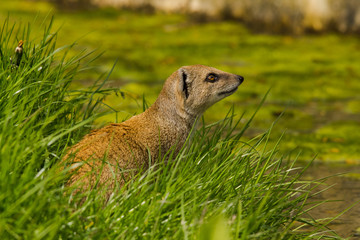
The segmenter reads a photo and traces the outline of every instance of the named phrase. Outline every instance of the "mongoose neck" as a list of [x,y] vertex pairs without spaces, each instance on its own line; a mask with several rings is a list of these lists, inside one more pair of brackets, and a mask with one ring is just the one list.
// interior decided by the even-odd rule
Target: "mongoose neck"
[[174,131],[176,128],[180,128],[188,134],[195,124],[196,120],[199,116],[191,112],[186,110],[183,106],[174,100],[168,100],[164,101],[164,97],[162,94],[156,101],[148,110],[156,112],[155,116],[163,123],[167,123],[168,126],[174,125]]

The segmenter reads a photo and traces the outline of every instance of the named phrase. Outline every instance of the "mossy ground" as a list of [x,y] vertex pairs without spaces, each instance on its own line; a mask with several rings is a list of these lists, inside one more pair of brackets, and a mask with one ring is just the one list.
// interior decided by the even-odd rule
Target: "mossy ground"
[[[294,149],[302,149],[302,159],[310,159],[317,154],[317,159],[327,161],[339,161],[351,163],[360,163],[360,45],[358,36],[344,36],[332,34],[295,36],[254,34],[239,22],[231,21],[197,23],[187,16],[161,13],[149,14],[113,9],[62,12],[46,2],[18,1],[1,1],[0,6],[0,16],[1,22],[10,13],[10,19],[15,22],[30,22],[33,29],[33,38],[41,38],[42,25],[50,15],[56,15],[55,25],[61,28],[57,43],[61,46],[78,39],[77,51],[84,49],[99,49],[105,52],[97,62],[98,68],[83,75],[84,81],[76,83],[73,88],[80,88],[98,76],[98,71],[108,71],[117,59],[117,64],[111,76],[111,85],[120,87],[126,94],[124,99],[115,95],[107,98],[107,103],[118,111],[117,122],[142,111],[142,99],[144,95],[150,104],[155,100],[165,79],[180,66],[195,64],[211,65],[217,68],[245,76],[245,81],[236,94],[217,104],[207,111],[205,118],[207,122],[215,121],[223,118],[231,105],[235,104],[235,111],[240,115],[245,111],[250,114],[270,87],[271,89],[265,105],[254,120],[252,129],[248,133],[249,138],[265,129],[285,111],[273,129],[272,139],[275,143],[280,135],[286,131],[281,149],[285,154]],[[117,121],[114,113],[102,119],[104,121]]]
[[[172,151],[157,159],[148,159],[155,163],[136,174],[123,185],[117,184],[112,189],[94,182],[94,188],[83,191],[76,191],[83,183],[80,179],[75,185],[67,186],[70,170],[74,168],[62,160],[68,148],[94,127],[93,122],[102,115],[100,107],[108,107],[102,100],[111,93],[121,93],[115,88],[104,88],[105,79],[101,77],[94,85],[78,90],[70,88],[73,80],[79,79],[77,73],[82,70],[86,72],[96,56],[85,52],[69,57],[68,51],[73,45],[56,48],[56,35],[51,31],[52,19],[44,28],[43,38],[34,41],[30,38],[31,24],[22,28],[12,27],[7,18],[0,30],[0,170],[0,239],[220,239],[279,239],[308,239],[315,236],[319,238],[343,239],[335,232],[328,231],[329,218],[324,222],[319,218],[313,218],[307,211],[319,205],[319,201],[311,201],[322,181],[308,181],[300,179],[307,167],[299,169],[295,166],[296,160],[284,158],[276,154],[278,147],[270,148],[267,144],[270,130],[249,141],[244,141],[243,134],[251,124],[252,116],[248,121],[234,115],[234,107],[223,120],[209,125],[203,125],[194,133],[192,143],[175,155]],[[12,44],[23,38],[27,47],[22,50],[20,43],[15,54]],[[95,169],[88,174],[100,177],[99,171],[108,163],[105,157],[99,169]],[[112,165],[113,171],[133,173],[133,169],[122,169]]]

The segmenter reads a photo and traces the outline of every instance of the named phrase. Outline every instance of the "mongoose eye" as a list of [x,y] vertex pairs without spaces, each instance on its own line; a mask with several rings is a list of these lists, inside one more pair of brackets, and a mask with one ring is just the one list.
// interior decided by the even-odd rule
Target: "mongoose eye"
[[218,76],[214,74],[209,74],[206,79],[206,81],[210,82],[214,82],[218,80]]

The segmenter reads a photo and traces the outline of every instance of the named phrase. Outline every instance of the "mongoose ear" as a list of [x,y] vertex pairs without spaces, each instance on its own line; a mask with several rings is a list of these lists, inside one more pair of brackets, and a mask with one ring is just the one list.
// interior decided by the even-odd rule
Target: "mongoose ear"
[[179,68],[180,81],[179,81],[181,86],[182,92],[184,93],[186,100],[189,96],[188,87],[187,81],[186,83],[188,76],[188,75],[185,69],[181,68],[180,70]]

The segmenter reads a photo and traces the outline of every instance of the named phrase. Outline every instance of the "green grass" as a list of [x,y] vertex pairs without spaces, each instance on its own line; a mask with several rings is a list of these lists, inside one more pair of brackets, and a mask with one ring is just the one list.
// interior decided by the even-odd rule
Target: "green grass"
[[[61,189],[59,184],[54,188],[56,176],[55,172],[49,170],[54,163],[60,160],[67,146],[77,140],[90,125],[97,115],[94,111],[108,91],[98,89],[96,85],[86,91],[75,91],[69,89],[70,84],[77,73],[87,66],[80,63],[88,55],[84,54],[65,60],[69,46],[55,49],[56,35],[50,33],[50,26],[46,28],[40,41],[34,42],[30,39],[30,27],[19,28],[9,24],[6,19],[0,29],[0,136],[1,187],[0,202],[1,222],[0,235],[17,239],[34,234],[40,239],[42,234],[48,235],[56,222],[45,220],[54,217],[54,215],[46,215],[58,206],[57,200],[61,195]],[[15,63],[15,55],[14,50],[19,39],[25,40],[27,46],[24,50],[19,67]],[[46,222],[39,224],[42,219]]]
[[[293,167],[296,161],[283,158],[278,153],[278,148],[268,146],[271,129],[248,141],[243,139],[243,135],[253,119],[246,120],[234,116],[234,109],[223,119],[211,125],[203,125],[195,134],[194,140],[190,147],[181,151],[177,156],[172,156],[169,164],[165,164],[162,160],[122,188],[105,203],[103,189],[97,189],[74,196],[68,193],[72,190],[64,184],[68,176],[59,171],[59,163],[68,146],[73,144],[92,127],[91,123],[100,116],[100,107],[106,96],[114,90],[102,88],[103,82],[83,90],[74,91],[69,87],[78,77],[78,73],[89,68],[89,63],[98,56],[82,52],[77,55],[67,56],[73,45],[55,48],[57,35],[48,26],[39,38],[31,39],[30,26],[22,27],[11,25],[7,19],[0,30],[1,69],[0,84],[0,239],[216,239],[217,235],[232,239],[311,239],[337,235],[330,231],[319,221],[314,220],[306,212],[319,203],[310,201],[311,193],[317,183],[298,180],[303,172]],[[20,63],[17,67],[9,58],[14,58],[14,50],[19,39],[25,40],[26,46]]]
[[[275,126],[270,141],[273,146],[286,128],[287,132],[281,150],[284,154],[299,146],[303,151],[302,159],[308,160],[318,155],[317,160],[359,163],[359,139],[355,134],[360,131],[358,124],[360,100],[357,93],[360,91],[359,76],[360,43],[356,36],[346,36],[331,34],[297,36],[254,34],[238,22],[228,21],[199,23],[184,15],[158,13],[154,14],[139,13],[122,10],[106,9],[86,11],[60,11],[47,2],[9,1],[1,1],[0,6],[0,19],[5,19],[9,12],[11,21],[31,22],[33,27],[32,37],[38,40],[42,37],[41,30],[47,16],[56,13],[55,29],[60,27],[62,33],[57,40],[60,46],[68,43],[69,36],[78,43],[69,53],[71,55],[85,48],[90,49],[98,48],[105,53],[100,58],[98,69],[87,71],[78,77],[83,81],[72,82],[72,89],[86,88],[98,76],[98,72],[108,71],[117,58],[118,63],[113,72],[109,84],[119,88],[126,93],[125,99],[112,95],[106,99],[106,103],[118,111],[117,115],[108,115],[100,119],[98,123],[120,121],[142,111],[141,101],[144,94],[150,103],[154,102],[165,79],[174,71],[183,65],[202,64],[213,66],[223,70],[239,74],[245,76],[245,81],[237,93],[212,107],[206,114],[207,121],[212,122],[222,119],[230,105],[235,103],[236,109],[248,110],[243,119],[248,119],[267,90],[271,88],[266,105],[258,114],[259,118],[254,119],[253,125],[259,130],[246,133],[248,140],[266,130],[282,111],[286,110],[286,114],[279,121],[279,127]],[[338,125],[351,127],[350,135],[346,135],[343,142],[336,142],[333,136],[342,135],[338,128],[331,128]],[[324,144],[321,139],[325,137],[336,143],[332,145]],[[324,135],[321,128],[326,128],[329,135]]]

